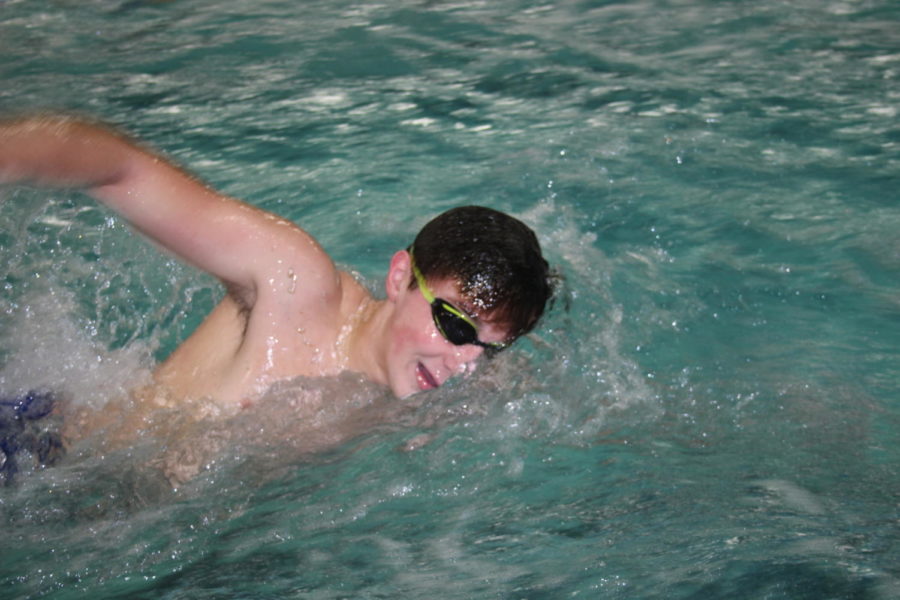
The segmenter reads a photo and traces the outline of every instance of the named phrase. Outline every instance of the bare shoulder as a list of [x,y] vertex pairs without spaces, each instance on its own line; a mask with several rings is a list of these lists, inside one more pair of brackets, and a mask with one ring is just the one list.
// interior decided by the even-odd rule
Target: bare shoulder
[[253,276],[252,298],[247,299],[252,305],[260,301],[298,308],[303,306],[332,305],[340,302],[342,294],[342,279],[340,273],[331,258],[315,238],[291,221],[260,210],[253,218],[256,222],[252,228],[257,239],[256,243],[245,247],[246,254],[240,259],[251,265]]

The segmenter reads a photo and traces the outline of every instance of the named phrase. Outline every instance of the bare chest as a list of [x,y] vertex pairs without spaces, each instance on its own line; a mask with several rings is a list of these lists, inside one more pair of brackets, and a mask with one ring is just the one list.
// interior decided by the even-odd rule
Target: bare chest
[[211,397],[224,406],[235,406],[251,401],[277,380],[301,376],[316,376],[337,374],[345,368],[341,344],[340,324],[326,314],[313,319],[301,309],[280,312],[278,308],[257,307],[252,315],[245,315],[235,302],[226,297],[201,325],[157,370],[157,381],[176,397]]

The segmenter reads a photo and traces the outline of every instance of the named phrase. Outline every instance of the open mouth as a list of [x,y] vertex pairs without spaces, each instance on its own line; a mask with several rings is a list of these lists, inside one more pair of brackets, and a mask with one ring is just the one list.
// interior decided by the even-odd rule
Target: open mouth
[[421,390],[425,390],[437,388],[440,384],[436,380],[427,368],[420,362],[418,362],[416,370],[416,376],[418,385]]

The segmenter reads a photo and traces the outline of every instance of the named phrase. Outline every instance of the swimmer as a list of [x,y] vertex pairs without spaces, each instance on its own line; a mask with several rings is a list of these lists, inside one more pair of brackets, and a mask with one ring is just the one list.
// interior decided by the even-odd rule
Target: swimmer
[[338,269],[317,241],[297,224],[213,190],[155,152],[109,127],[65,116],[40,116],[0,122],[0,183],[81,188],[120,215],[139,232],[187,262],[218,277],[227,292],[199,327],[154,370],[152,395],[177,402],[204,399],[230,412],[252,406],[274,382],[299,376],[331,376],[350,370],[390,389],[398,398],[439,387],[453,376],[472,371],[481,357],[501,351],[536,325],[552,292],[548,269],[534,232],[516,218],[489,208],[471,206],[452,209],[428,222],[409,247],[396,251],[390,259],[385,280],[386,299],[376,299],[348,273]]

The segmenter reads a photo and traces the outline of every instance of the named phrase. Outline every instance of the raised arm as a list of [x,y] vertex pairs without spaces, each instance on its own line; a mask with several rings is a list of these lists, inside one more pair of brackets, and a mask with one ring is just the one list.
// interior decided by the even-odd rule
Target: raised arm
[[181,258],[235,286],[252,293],[287,252],[299,277],[305,270],[319,276],[333,269],[330,260],[310,236],[288,221],[212,190],[163,158],[117,132],[102,126],[62,117],[40,117],[14,121],[0,121],[0,183],[18,182],[52,186],[82,188],[120,214],[137,229]]

